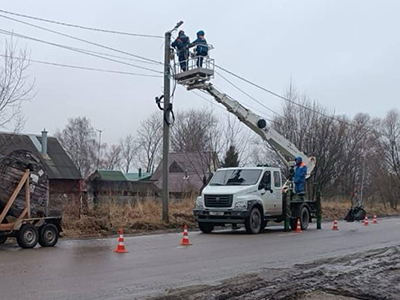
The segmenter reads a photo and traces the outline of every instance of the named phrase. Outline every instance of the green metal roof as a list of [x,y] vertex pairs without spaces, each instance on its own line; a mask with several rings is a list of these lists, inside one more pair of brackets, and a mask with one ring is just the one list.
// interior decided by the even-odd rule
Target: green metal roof
[[127,180],[124,175],[121,171],[105,170],[97,170],[97,172],[100,176],[102,180],[113,181],[125,181]]
[[125,176],[128,181],[137,181],[141,180],[148,179],[151,177],[152,173],[143,172],[141,175],[141,177],[139,177],[139,173],[126,173]]

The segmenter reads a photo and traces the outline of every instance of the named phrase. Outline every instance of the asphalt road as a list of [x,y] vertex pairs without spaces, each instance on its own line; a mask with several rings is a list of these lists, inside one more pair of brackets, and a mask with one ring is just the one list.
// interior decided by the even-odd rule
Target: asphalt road
[[379,224],[366,227],[359,223],[349,223],[339,222],[339,231],[330,231],[332,223],[323,223],[323,230],[315,230],[315,224],[310,224],[311,228],[303,233],[284,233],[281,227],[272,227],[258,235],[248,235],[241,231],[222,231],[206,235],[198,232],[189,232],[189,238],[194,245],[182,248],[179,244],[182,235],[178,233],[131,237],[125,237],[125,245],[130,252],[126,254],[117,254],[112,251],[116,245],[116,238],[88,240],[61,240],[55,248],[20,249],[14,244],[0,245],[0,299],[5,300],[13,299],[26,300],[52,300],[56,299],[69,300],[108,299],[106,300],[140,299],[166,292],[170,288],[182,287],[190,285],[216,284],[221,280],[245,273],[255,272],[264,269],[289,267],[295,264],[333,256],[344,255],[360,251],[400,244],[400,218],[380,219]]

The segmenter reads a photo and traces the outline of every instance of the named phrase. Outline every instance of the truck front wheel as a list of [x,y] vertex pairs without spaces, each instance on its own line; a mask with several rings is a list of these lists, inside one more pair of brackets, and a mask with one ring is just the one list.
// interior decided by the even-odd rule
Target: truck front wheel
[[4,244],[6,242],[7,238],[6,236],[0,236],[0,244]]
[[256,207],[255,207],[251,210],[250,215],[245,221],[245,224],[246,232],[250,234],[256,234],[260,232],[262,224],[262,220],[260,210]]
[[204,233],[210,233],[212,232],[214,228],[214,224],[210,223],[198,222],[200,230]]

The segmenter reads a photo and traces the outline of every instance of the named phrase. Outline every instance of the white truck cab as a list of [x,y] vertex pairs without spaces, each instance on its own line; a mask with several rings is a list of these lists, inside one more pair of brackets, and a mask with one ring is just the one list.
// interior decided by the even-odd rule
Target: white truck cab
[[[284,221],[284,210],[282,192],[282,178],[280,169],[272,167],[239,167],[237,168],[223,168],[217,170],[209,183],[203,190],[201,196],[197,198],[194,214],[201,230],[205,233],[211,232],[215,226],[219,226],[244,224],[248,233],[257,233],[265,228],[268,220],[280,221]],[[310,208],[302,201],[303,206],[297,208],[298,214],[302,219],[302,228],[306,229],[309,220],[311,219]]]

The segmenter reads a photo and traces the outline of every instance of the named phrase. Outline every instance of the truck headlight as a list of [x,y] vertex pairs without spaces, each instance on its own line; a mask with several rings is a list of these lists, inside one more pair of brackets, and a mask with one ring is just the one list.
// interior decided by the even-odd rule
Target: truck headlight
[[241,201],[236,203],[235,204],[235,209],[240,210],[246,210],[247,208],[247,201]]
[[204,208],[203,204],[201,200],[197,200],[196,203],[196,209],[203,209]]

